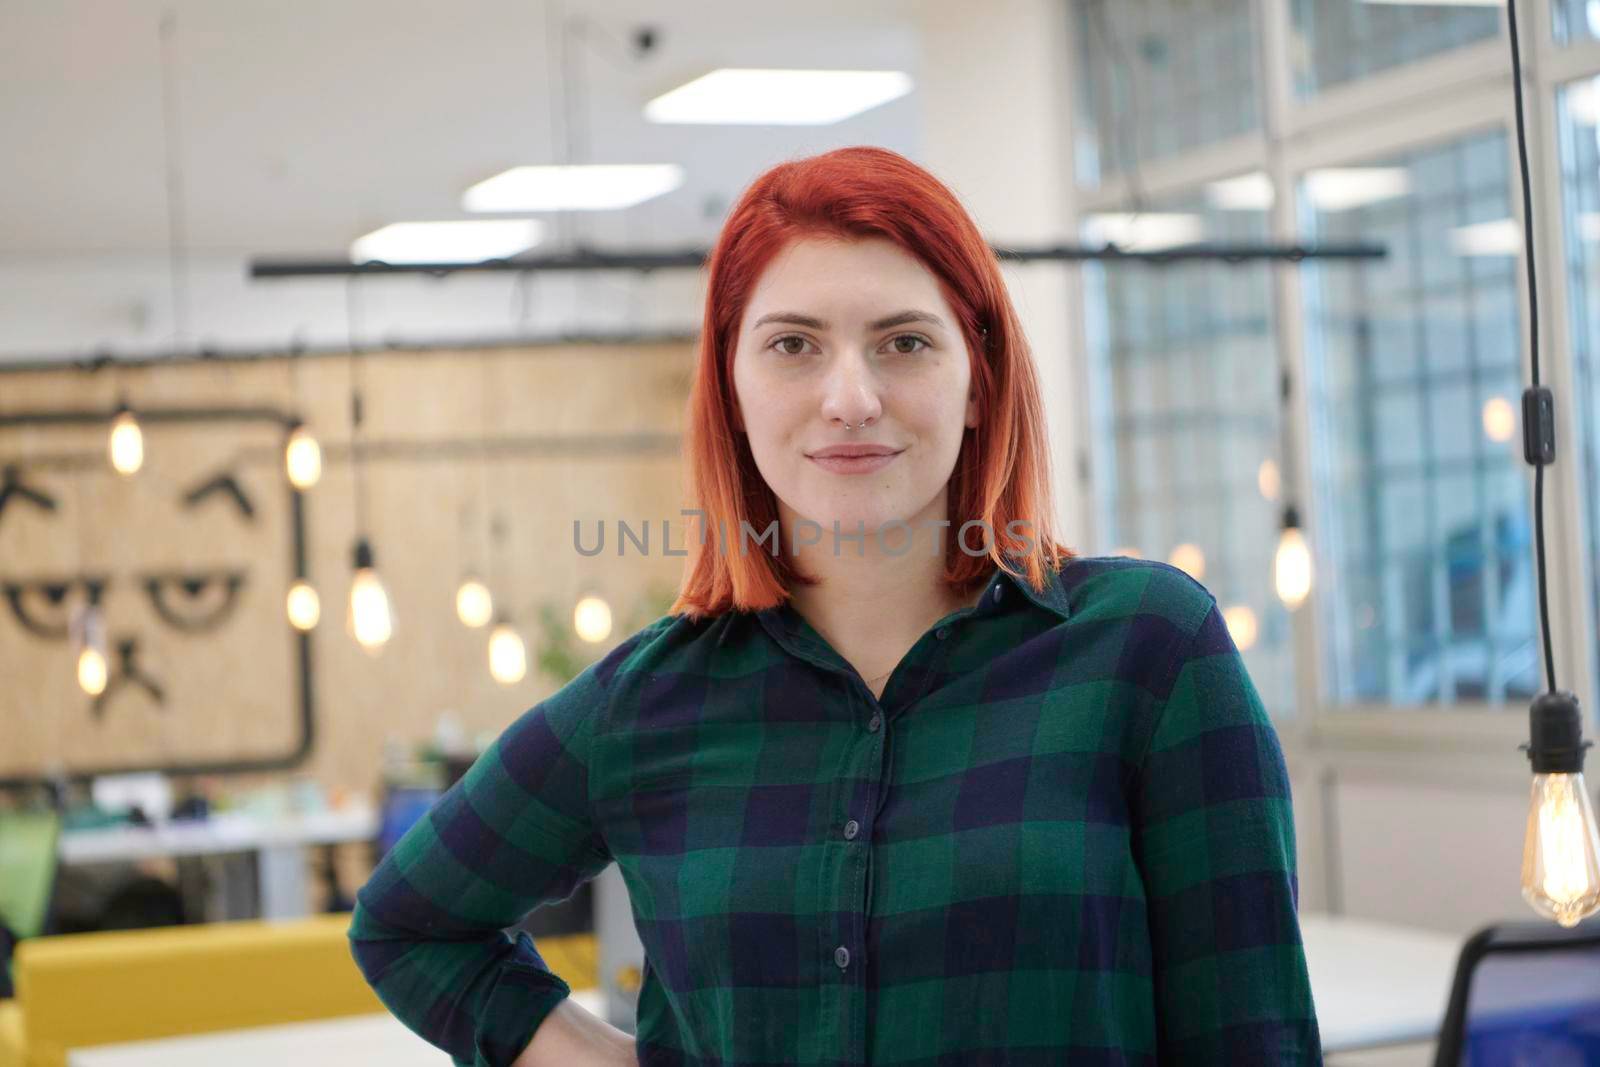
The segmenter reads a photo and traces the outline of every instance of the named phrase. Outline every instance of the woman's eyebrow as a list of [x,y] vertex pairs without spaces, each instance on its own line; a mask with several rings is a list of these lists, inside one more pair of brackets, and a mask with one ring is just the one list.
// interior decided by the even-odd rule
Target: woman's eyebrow
[[[925,323],[942,328],[947,328],[941,317],[929,312],[914,310],[906,310],[886,317],[869,324],[870,330],[879,330],[915,322]],[[796,312],[776,312],[761,316],[751,326],[752,331],[771,321],[821,330],[829,329],[828,324],[817,318]]]

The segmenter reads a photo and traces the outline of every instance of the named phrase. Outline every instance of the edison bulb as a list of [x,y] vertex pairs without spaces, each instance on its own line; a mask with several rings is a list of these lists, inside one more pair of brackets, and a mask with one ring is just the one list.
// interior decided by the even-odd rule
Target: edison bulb
[[468,576],[459,586],[456,595],[456,608],[458,617],[463,624],[474,629],[483,627],[491,620],[493,612],[492,597],[487,587],[478,579]]
[[108,664],[106,651],[105,620],[97,601],[91,600],[74,607],[69,617],[69,646],[76,654],[76,669],[78,685],[90,696],[97,696],[104,692],[108,679]]
[[385,589],[374,568],[364,567],[357,570],[351,585],[348,620],[350,631],[360,645],[370,653],[379,652],[392,635],[393,627],[390,603]]
[[297,580],[291,585],[286,598],[287,616],[292,626],[297,630],[304,632],[312,630],[320,620],[320,599],[315,589],[305,580]]
[[1250,649],[1255,643],[1258,631],[1256,616],[1251,608],[1245,605],[1235,605],[1224,610],[1223,616],[1231,638],[1238,649],[1242,651]]
[[1600,910],[1600,841],[1582,772],[1535,774],[1532,783],[1522,868],[1522,895],[1537,913],[1569,928]]
[[598,643],[603,641],[610,635],[612,628],[612,615],[609,606],[605,600],[597,596],[586,596],[579,600],[574,609],[574,628],[578,636],[583,640],[590,643]]
[[1183,543],[1174,548],[1168,559],[1169,564],[1187,573],[1197,581],[1202,581],[1205,573],[1205,559],[1203,551],[1196,545],[1189,543]]
[[110,462],[117,472],[124,475],[132,475],[142,467],[144,456],[142,428],[131,410],[123,407],[113,420],[108,445]]
[[90,646],[82,649],[79,654],[77,664],[77,677],[78,683],[85,693],[91,696],[99,696],[106,688],[108,674],[106,661],[102,652],[97,648]]
[[1281,486],[1281,480],[1278,466],[1271,457],[1262,460],[1258,468],[1257,477],[1258,489],[1262,497],[1269,502],[1277,499]]
[[1516,425],[1516,415],[1509,401],[1502,396],[1495,396],[1486,401],[1483,407],[1481,417],[1486,436],[1493,442],[1502,443],[1509,441],[1514,433]]
[[293,486],[301,490],[309,489],[320,480],[322,469],[322,460],[319,442],[303,424],[296,424],[289,437],[285,449],[285,462],[288,478]]
[[526,650],[522,638],[510,624],[501,621],[492,631],[488,648],[490,672],[496,681],[503,685],[512,685],[522,680],[526,673]]
[[1276,592],[1282,602],[1291,610],[1298,608],[1308,595],[1313,580],[1309,550],[1302,532],[1297,526],[1290,526],[1283,529],[1275,555],[1274,570]]

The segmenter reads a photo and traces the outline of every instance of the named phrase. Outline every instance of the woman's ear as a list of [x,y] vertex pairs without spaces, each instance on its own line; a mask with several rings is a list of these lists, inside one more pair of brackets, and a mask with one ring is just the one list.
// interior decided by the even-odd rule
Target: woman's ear
[[965,425],[970,428],[976,428],[979,424],[979,406],[976,391],[972,389],[969,394],[966,411]]

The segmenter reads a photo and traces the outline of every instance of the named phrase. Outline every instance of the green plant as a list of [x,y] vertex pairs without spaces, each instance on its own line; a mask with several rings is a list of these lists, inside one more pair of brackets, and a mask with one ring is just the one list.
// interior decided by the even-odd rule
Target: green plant
[[[538,670],[561,686],[567,684],[598,657],[605,645],[591,646],[579,640],[573,632],[568,608],[546,601],[539,606],[540,633],[535,659]],[[617,639],[631,635],[665,614],[676,597],[676,589],[656,583],[635,604],[625,623],[620,627],[614,627],[612,638]]]

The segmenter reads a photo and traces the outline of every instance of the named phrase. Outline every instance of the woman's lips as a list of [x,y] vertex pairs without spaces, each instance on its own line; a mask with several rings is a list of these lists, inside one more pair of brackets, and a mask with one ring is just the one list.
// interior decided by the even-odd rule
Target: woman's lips
[[882,469],[899,456],[899,452],[894,453],[858,456],[814,456],[808,457],[815,463],[827,470],[841,474],[862,474],[869,473]]

